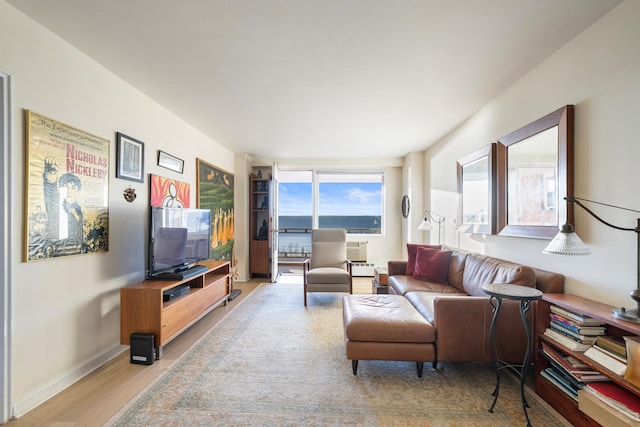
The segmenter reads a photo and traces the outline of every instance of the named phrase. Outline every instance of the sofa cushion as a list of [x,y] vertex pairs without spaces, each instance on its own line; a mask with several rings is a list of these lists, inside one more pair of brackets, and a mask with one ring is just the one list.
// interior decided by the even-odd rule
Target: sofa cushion
[[433,324],[434,318],[434,302],[435,298],[441,294],[429,292],[407,292],[404,296],[416,309],[426,320]]
[[420,291],[437,293],[442,294],[451,294],[456,295],[460,294],[464,295],[465,293],[450,285],[434,283],[416,279],[412,276],[402,275],[389,276],[389,281],[390,291],[400,295],[404,295],[408,292]]
[[486,296],[486,294],[482,289],[483,284],[498,283],[502,283],[519,285],[531,287],[535,287],[536,281],[535,273],[532,268],[479,254],[472,253],[467,255],[464,268],[463,281],[464,290],[468,295],[477,296]]
[[442,249],[451,250],[452,252],[449,269],[448,280],[449,285],[453,286],[459,290],[460,292],[464,292],[463,280],[464,268],[465,263],[468,252],[457,249],[445,248],[444,245]]
[[413,244],[407,244],[407,257],[408,255],[405,274],[409,276],[413,276],[418,247],[423,247],[435,249],[440,249],[442,245],[435,245]]
[[429,248],[419,247],[417,251],[416,259],[413,277],[418,280],[422,280],[439,284],[448,284],[448,276],[451,257],[452,252]]

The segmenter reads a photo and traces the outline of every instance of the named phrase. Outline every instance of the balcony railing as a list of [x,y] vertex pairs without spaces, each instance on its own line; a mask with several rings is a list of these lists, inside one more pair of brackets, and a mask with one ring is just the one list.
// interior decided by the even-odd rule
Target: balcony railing
[[[278,257],[280,262],[288,262],[286,261],[297,262],[302,261],[309,258],[311,250],[311,227],[280,227],[278,236],[279,240]],[[380,234],[380,228],[346,228],[348,234]]]

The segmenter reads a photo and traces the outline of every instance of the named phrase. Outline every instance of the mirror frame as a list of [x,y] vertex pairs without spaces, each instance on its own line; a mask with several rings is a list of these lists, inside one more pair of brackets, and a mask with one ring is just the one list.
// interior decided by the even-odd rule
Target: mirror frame
[[[567,222],[573,223],[573,204],[568,204],[563,202],[565,196],[573,196],[574,188],[574,105],[567,105],[503,137],[498,140],[497,149],[498,173],[498,225],[499,235],[507,236],[551,239],[557,234],[560,227]],[[557,216],[558,224],[553,226],[517,225],[508,224],[508,155],[509,147],[539,133],[554,127],[558,126],[557,203]]]
[[[496,186],[497,182],[496,155],[496,144],[492,143],[465,156],[457,161],[457,182],[458,204],[458,212],[457,217],[460,223],[456,224],[459,232],[481,234],[495,234],[497,229],[496,206]],[[464,198],[464,167],[470,164],[474,163],[486,157],[488,161],[487,179],[488,187],[487,197],[488,217],[488,224],[477,225],[479,224],[464,223],[464,208],[463,204]]]

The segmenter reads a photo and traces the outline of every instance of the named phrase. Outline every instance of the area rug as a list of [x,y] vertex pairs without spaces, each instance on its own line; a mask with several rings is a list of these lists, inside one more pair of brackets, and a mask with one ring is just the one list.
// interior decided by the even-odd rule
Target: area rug
[[[489,413],[496,373],[489,365],[458,363],[443,363],[435,370],[426,362],[422,379],[417,377],[415,362],[360,361],[357,376],[353,375],[350,362],[345,357],[342,324],[342,294],[309,294],[308,308],[303,306],[300,284],[262,284],[168,370],[134,400],[109,421],[110,426],[447,426],[514,426],[526,424],[521,404],[518,384],[511,376],[503,376],[498,402],[493,413]],[[526,390],[531,421],[534,426],[559,426],[567,422],[530,390]]]

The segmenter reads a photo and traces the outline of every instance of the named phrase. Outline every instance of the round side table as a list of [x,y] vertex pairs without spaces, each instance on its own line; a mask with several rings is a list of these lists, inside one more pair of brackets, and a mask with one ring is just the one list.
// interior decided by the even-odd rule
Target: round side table
[[[498,398],[500,383],[501,373],[503,369],[509,369],[515,373],[520,380],[520,388],[523,408],[527,423],[527,427],[531,426],[527,411],[528,405],[524,392],[524,388],[527,371],[529,367],[531,356],[531,343],[529,322],[527,320],[527,311],[529,310],[531,301],[541,299],[543,295],[541,291],[535,288],[508,284],[487,284],[482,287],[484,292],[490,296],[490,303],[493,308],[493,316],[490,328],[490,334],[492,357],[496,366],[496,385],[492,395],[495,397],[489,410],[492,414]],[[496,331],[496,323],[502,303],[503,299],[516,300],[520,302],[520,312],[527,340],[527,345],[524,359],[521,365],[512,364],[501,360],[498,351]]]

